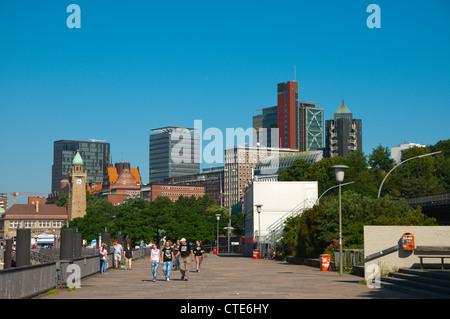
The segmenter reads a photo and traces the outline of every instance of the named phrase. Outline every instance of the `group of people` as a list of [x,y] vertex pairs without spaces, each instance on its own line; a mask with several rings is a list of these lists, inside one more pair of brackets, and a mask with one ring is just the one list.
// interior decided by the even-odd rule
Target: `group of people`
[[[162,265],[165,278],[166,281],[170,281],[171,268],[180,270],[182,280],[186,281],[189,279],[189,275],[191,262],[196,262],[196,272],[200,272],[205,251],[201,241],[197,240],[195,245],[187,244],[185,237],[172,244],[170,241],[165,241],[161,248],[160,248],[154,243],[150,253],[150,262],[154,283],[157,279],[157,272],[160,265]],[[125,260],[125,269],[132,269],[132,264],[133,252],[128,240],[124,249],[118,241],[114,241],[114,267],[119,268],[123,257]],[[99,250],[101,263],[100,269],[100,273],[104,274],[109,266],[109,262],[107,256],[107,245],[103,242]]]
[[172,267],[180,270],[182,280],[186,281],[189,279],[190,265],[195,259],[196,265],[196,272],[200,272],[203,256],[205,252],[201,241],[197,240],[195,245],[192,246],[186,242],[186,238],[181,238],[175,245],[168,241],[165,241],[163,249],[159,249],[157,245],[153,243],[153,247],[151,250],[150,260],[153,277],[153,281],[155,282],[157,278],[157,271],[160,264],[163,265],[163,271],[166,281],[170,281],[170,276]]
[[[114,268],[119,268],[123,257],[125,261],[125,269],[131,269],[132,264],[133,252],[128,240],[126,244],[124,249],[121,244],[116,240],[114,243]],[[108,252],[106,243],[102,243],[99,251],[101,264],[100,265],[100,273],[102,274],[106,273],[106,270],[109,266],[109,260],[107,257]]]

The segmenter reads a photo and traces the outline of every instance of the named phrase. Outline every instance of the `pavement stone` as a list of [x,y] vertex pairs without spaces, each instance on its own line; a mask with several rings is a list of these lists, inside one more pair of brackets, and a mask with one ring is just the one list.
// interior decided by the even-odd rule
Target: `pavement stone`
[[98,274],[82,279],[80,288],[73,291],[62,290],[55,294],[49,295],[41,294],[33,299],[262,299],[408,299],[414,299],[414,296],[388,289],[380,288],[369,288],[363,284],[359,283],[363,278],[355,275],[345,274],[341,277],[334,271],[324,272],[315,267],[303,265],[297,265],[275,260],[257,260],[239,255],[216,255],[208,254],[203,260],[201,272],[195,272],[195,263],[191,262],[191,269],[189,281],[182,281],[179,270],[172,270],[170,282],[165,281],[162,270],[162,266],[158,267],[158,280],[153,283],[149,258],[133,260],[132,270],[118,269],[110,269],[104,274]]

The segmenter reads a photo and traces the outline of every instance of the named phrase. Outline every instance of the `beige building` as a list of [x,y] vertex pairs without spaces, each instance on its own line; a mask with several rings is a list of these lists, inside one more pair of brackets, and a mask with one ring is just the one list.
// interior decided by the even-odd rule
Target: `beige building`
[[[279,158],[283,156],[287,156],[296,154],[300,151],[293,149],[256,146],[239,146],[241,145],[225,149],[224,187],[225,197],[224,206],[228,208],[231,202],[231,206],[239,202],[244,195],[245,188],[253,181],[254,169],[258,161],[271,157]],[[228,193],[231,196],[227,196]]]
[[34,204],[15,204],[7,211],[0,216],[0,239],[6,239],[16,237],[16,232],[18,228],[22,228],[31,229],[31,236],[34,238],[42,234],[53,234],[59,237],[61,227],[67,223],[67,215],[66,208],[47,204],[42,205],[37,202]]
[[75,218],[79,217],[83,217],[86,213],[86,193],[87,189],[86,185],[87,179],[87,174],[84,170],[84,166],[83,161],[78,151],[73,160],[72,165],[72,169],[69,173],[69,191],[67,213],[69,221]]

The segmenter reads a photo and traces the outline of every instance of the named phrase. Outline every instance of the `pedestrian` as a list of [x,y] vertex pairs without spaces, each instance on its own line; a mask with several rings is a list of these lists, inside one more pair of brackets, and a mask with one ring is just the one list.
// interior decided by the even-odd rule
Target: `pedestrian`
[[125,269],[127,269],[131,270],[132,268],[132,264],[133,252],[129,241],[127,241],[126,246],[124,249],[123,253],[125,261]]
[[150,259],[152,272],[153,276],[153,281],[155,282],[157,278],[157,271],[159,266],[160,260],[160,248],[159,250],[156,244],[153,244],[153,248],[151,251]]
[[186,243],[186,239],[182,238],[180,241],[180,245],[178,254],[176,254],[180,256],[180,271],[182,276],[181,279],[187,281],[189,278],[190,264],[190,260],[194,261],[194,257],[193,252],[190,245]]
[[163,272],[166,278],[166,281],[170,281],[170,275],[172,266],[172,262],[174,259],[174,250],[171,246],[169,241],[165,241],[165,246],[162,250],[161,255],[162,255],[161,262],[163,265]]
[[200,240],[197,240],[193,250],[195,256],[196,264],[196,271],[199,272],[200,272],[202,260],[203,260],[203,255],[205,252],[202,244]]
[[119,268],[120,266],[121,261],[121,257],[123,253],[123,248],[121,244],[119,244],[117,240],[115,240],[114,245],[114,258],[115,268]]
[[174,249],[174,257],[175,255],[174,268],[175,270],[180,268],[180,258],[178,254],[180,245],[180,240],[177,240],[177,243],[173,245]]
[[106,269],[108,268],[107,247],[105,243],[103,243],[99,249],[100,257],[100,273],[102,274],[106,273]]

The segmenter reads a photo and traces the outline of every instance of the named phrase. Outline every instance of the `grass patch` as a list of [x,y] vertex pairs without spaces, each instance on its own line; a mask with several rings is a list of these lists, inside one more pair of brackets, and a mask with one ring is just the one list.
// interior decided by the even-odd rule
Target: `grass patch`
[[45,295],[51,295],[56,294],[60,291],[56,289],[52,289],[48,291],[47,291]]

